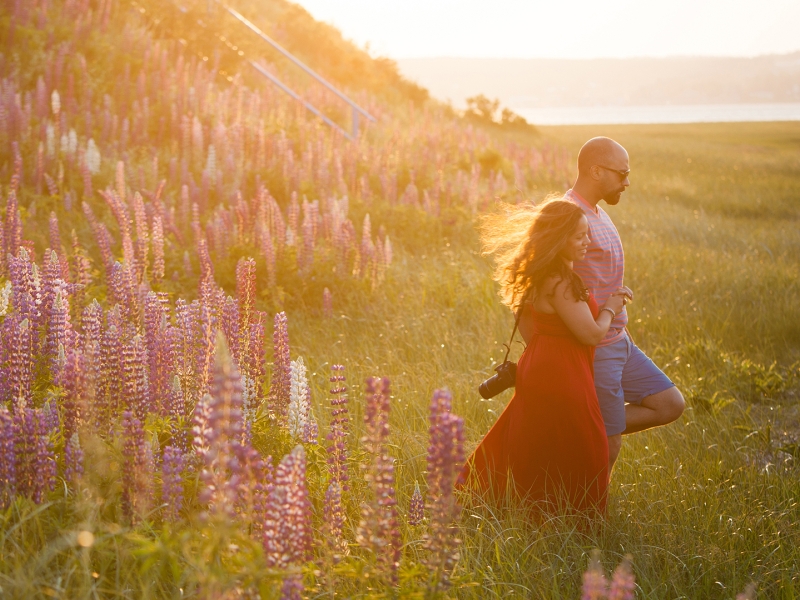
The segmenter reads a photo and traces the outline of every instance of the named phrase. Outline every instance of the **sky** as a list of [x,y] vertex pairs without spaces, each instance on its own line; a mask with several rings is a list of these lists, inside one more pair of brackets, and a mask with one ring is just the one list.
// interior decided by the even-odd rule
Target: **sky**
[[368,43],[372,55],[396,58],[459,56],[467,57],[570,58],[692,56],[749,56],[800,51],[800,0],[587,0],[385,0],[298,0],[315,18],[335,25],[349,39],[362,46]]

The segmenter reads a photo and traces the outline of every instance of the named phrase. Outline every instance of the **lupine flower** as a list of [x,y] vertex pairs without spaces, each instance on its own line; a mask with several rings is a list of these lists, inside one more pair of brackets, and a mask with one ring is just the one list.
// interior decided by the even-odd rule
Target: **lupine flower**
[[152,222],[152,229],[153,265],[153,278],[156,282],[161,281],[164,277],[165,272],[164,251],[164,236],[161,216],[155,215]]
[[21,405],[15,410],[14,419],[15,425],[14,429],[15,451],[16,483],[17,493],[29,497],[36,503],[41,503],[45,492],[51,490],[55,479],[55,472],[56,464],[48,424],[48,419],[42,410],[36,410]]
[[241,377],[231,357],[222,335],[217,340],[217,355],[211,389],[211,401],[208,405],[203,456],[203,470],[200,477],[204,487],[199,496],[201,502],[208,503],[211,509],[218,514],[230,514],[237,504],[239,486],[242,475],[242,466],[238,459],[238,449],[241,444],[243,432],[242,397]]
[[601,600],[605,598],[608,592],[608,582],[602,568],[598,550],[594,550],[587,570],[583,575],[583,582],[581,600]]
[[427,461],[428,510],[430,518],[430,531],[426,538],[425,545],[429,553],[426,561],[433,578],[433,587],[439,589],[449,585],[449,575],[459,556],[457,548],[460,541],[455,535],[452,523],[461,510],[454,497],[454,486],[457,475],[464,463],[463,440],[463,419],[452,414],[451,407],[452,397],[447,390],[436,390],[431,403],[429,432],[430,440]]
[[306,372],[306,367],[301,356],[298,359],[290,363],[290,396],[287,415],[287,428],[291,436],[296,439],[300,438],[304,432],[310,411],[310,398],[308,395],[308,382]]
[[15,407],[26,404],[31,398],[33,358],[30,321],[26,318],[22,319],[19,315],[15,314],[5,320],[10,330],[8,377],[8,390],[11,395]]
[[744,591],[736,595],[736,600],[756,600],[756,585],[753,583],[749,583],[746,587]]
[[349,554],[348,544],[343,534],[343,529],[345,518],[345,514],[342,502],[342,492],[341,487],[337,481],[331,481],[326,490],[324,501],[324,520],[327,530],[326,540],[334,553],[334,560],[338,561],[343,556]]
[[80,445],[78,433],[74,432],[69,438],[65,448],[65,473],[64,477],[67,482],[73,483],[83,475],[84,471],[84,454]]
[[332,373],[330,380],[331,384],[330,395],[331,411],[330,428],[327,438],[331,443],[328,449],[328,463],[331,481],[340,485],[342,491],[349,491],[348,483],[346,440],[350,429],[349,425],[347,388],[345,384],[344,365],[334,365],[331,367]]
[[0,508],[5,509],[10,504],[17,492],[16,460],[15,437],[15,424],[12,416],[8,409],[4,406],[0,406]]
[[95,175],[100,172],[101,160],[100,153],[93,139],[90,138],[88,141],[85,156],[86,166],[89,174]]
[[410,500],[408,516],[408,525],[415,526],[421,524],[424,519],[424,501],[420,490],[419,483],[415,481],[415,488]]
[[293,574],[285,577],[282,584],[281,591],[281,600],[301,600],[304,589],[302,575],[297,574]]
[[268,497],[263,529],[263,542],[267,567],[283,569],[307,561],[311,548],[311,506],[306,485],[306,454],[302,446],[298,445],[280,463],[275,472],[273,485]]
[[10,281],[7,281],[0,289],[0,316],[4,316],[7,314],[11,299],[12,295],[12,286]]
[[148,491],[151,475],[146,471],[149,463],[144,431],[142,424],[131,410],[126,410],[122,417],[122,453],[123,457],[122,472],[122,511],[130,520],[135,521],[143,511],[148,498]]
[[631,566],[631,557],[627,555],[614,571],[611,582],[609,587],[608,600],[634,600],[635,596],[635,578]]
[[270,388],[269,405],[270,410],[276,415],[281,422],[285,422],[290,399],[291,369],[290,351],[287,318],[283,311],[275,315],[274,321],[273,344],[273,361],[272,380]]
[[395,579],[400,557],[400,535],[398,527],[395,492],[394,465],[387,448],[389,431],[390,387],[388,378],[368,378],[367,383],[367,391],[364,418],[366,435],[361,440],[365,448],[372,456],[371,464],[366,466],[367,472],[365,478],[371,485],[374,496],[374,500],[363,504],[362,516],[357,533],[357,540],[361,546],[373,552],[379,565],[391,573],[391,579]]
[[165,521],[174,521],[178,519],[183,501],[183,481],[182,476],[185,465],[185,461],[183,452],[178,446],[166,446],[164,449],[162,465],[162,502],[165,506],[163,513]]

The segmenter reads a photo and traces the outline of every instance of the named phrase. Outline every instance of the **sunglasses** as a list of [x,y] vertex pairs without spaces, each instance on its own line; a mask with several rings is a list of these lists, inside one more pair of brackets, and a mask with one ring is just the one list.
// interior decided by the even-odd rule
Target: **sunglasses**
[[618,174],[620,178],[620,180],[625,180],[623,179],[627,178],[631,171],[630,169],[624,171],[622,170],[615,169],[601,165],[596,165],[603,169],[614,172]]

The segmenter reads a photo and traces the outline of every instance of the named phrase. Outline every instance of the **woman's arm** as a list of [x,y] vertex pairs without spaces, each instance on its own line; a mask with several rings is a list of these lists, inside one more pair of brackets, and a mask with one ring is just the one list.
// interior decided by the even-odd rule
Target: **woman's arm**
[[561,281],[556,286],[549,300],[559,316],[581,343],[594,346],[600,343],[605,336],[615,315],[622,310],[624,295],[618,292],[612,295],[603,307],[612,310],[614,314],[608,310],[602,310],[596,319],[594,319],[587,303],[576,299],[572,290],[572,286],[566,281]]

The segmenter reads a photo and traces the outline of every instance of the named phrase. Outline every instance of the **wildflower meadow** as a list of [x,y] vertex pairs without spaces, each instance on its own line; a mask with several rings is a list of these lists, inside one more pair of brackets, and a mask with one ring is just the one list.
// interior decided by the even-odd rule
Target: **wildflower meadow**
[[[208,19],[207,4],[113,0],[9,0],[0,10],[0,598],[113,598],[521,597],[580,598],[796,598],[800,592],[798,498],[800,340],[797,125],[740,126],[738,146],[721,127],[619,128],[611,133],[630,149],[636,182],[614,217],[632,267],[625,281],[637,292],[630,331],[684,391],[689,407],[680,423],[627,439],[611,485],[608,517],[591,528],[566,515],[533,524],[517,506],[487,506],[453,488],[464,458],[498,415],[510,395],[480,401],[476,386],[493,372],[513,322],[496,297],[489,258],[481,257],[474,220],[501,200],[517,204],[567,190],[574,175],[574,154],[589,128],[537,128],[507,117],[500,121],[459,115],[398,75],[395,66],[370,57],[287,1],[267,0],[261,22],[253,0],[237,7],[327,76],[375,117],[347,140],[347,114],[334,94],[314,88],[230,23]],[[248,59],[284,79],[343,127],[336,130],[248,66]],[[343,63],[363,74],[350,78]]]

